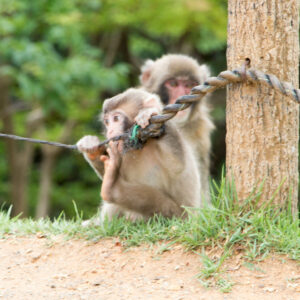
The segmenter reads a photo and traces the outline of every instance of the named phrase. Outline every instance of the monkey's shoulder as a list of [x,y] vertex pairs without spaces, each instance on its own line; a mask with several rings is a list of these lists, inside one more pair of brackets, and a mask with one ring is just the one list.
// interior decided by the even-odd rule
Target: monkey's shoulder
[[183,159],[185,156],[186,152],[186,148],[187,146],[183,134],[178,128],[172,121],[170,121],[166,124],[165,129],[165,133],[161,138],[161,142],[158,146],[165,148],[163,149],[168,149],[167,153],[173,154],[176,157]]

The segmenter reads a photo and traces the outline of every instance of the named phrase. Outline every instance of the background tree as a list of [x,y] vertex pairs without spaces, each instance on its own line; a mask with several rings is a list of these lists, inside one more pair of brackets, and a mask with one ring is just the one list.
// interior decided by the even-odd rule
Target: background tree
[[[227,133],[226,142],[227,146],[226,165],[228,178],[234,178],[239,200],[242,201],[250,195],[253,188],[263,185],[261,201],[267,201],[273,198],[276,204],[284,207],[291,196],[293,212],[296,212],[298,197],[298,156],[299,106],[286,97],[267,87],[245,84],[229,86],[227,97]],[[297,0],[268,0],[255,2],[248,0],[228,0],[228,43],[227,54],[228,68],[231,69],[242,63],[246,58],[250,58],[252,67],[274,74],[282,80],[291,82],[294,86],[298,87],[299,32],[299,24],[298,15],[299,9]]]
[[[19,135],[69,143],[75,143],[82,135],[99,133],[100,127],[96,119],[103,99],[138,83],[139,66],[147,58],[156,58],[167,52],[179,52],[189,54],[211,65],[215,73],[225,68],[226,18],[226,0],[174,0],[137,1],[127,0],[106,1],[98,0],[55,0],[51,1],[11,0],[2,0],[0,8],[0,130]],[[63,209],[68,217],[74,215],[73,199],[84,213],[86,218],[94,214],[99,203],[99,181],[82,158],[74,152],[32,144],[1,139],[0,144],[0,202],[6,208],[12,203],[14,207],[14,215],[20,213],[39,216],[57,216]],[[219,106],[213,112],[219,128],[224,128],[224,112]],[[218,170],[223,161],[218,149],[224,154],[224,147],[215,147],[213,161]],[[213,97],[224,104],[224,97]],[[218,142],[225,143],[221,132]]]
[[[125,82],[117,75],[125,75],[126,69],[116,65],[114,69],[104,69],[99,61],[101,54],[98,49],[89,45],[83,25],[79,22],[80,18],[80,11],[72,1],[41,1],[37,2],[27,1],[6,1],[2,7],[2,41],[0,47],[0,52],[2,56],[2,66],[1,70],[6,82],[3,86],[2,117],[4,131],[15,134],[30,136],[34,134],[49,140],[60,140],[64,142],[69,142],[76,125],[87,120],[90,114],[100,109],[97,103],[98,94],[104,88],[112,91]],[[28,176],[31,166],[34,145],[25,143],[20,144],[11,140],[5,140],[7,147],[8,163],[11,187],[11,200],[14,214],[22,213],[26,217],[28,208],[27,198]],[[40,153],[41,157],[40,163],[41,169],[36,215],[39,217],[47,215],[52,182],[52,173],[57,157],[61,152],[60,148],[52,148],[43,146]],[[20,108],[22,112],[16,113]]]

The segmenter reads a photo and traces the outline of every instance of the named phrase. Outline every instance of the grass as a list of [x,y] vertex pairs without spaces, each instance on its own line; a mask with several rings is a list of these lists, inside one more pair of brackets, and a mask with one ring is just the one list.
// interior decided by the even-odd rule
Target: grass
[[[132,223],[124,219],[115,219],[111,222],[105,221],[103,226],[81,227],[82,218],[75,204],[76,218],[72,220],[66,220],[63,213],[56,220],[42,219],[38,220],[14,218],[10,218],[10,212],[0,212],[0,238],[5,238],[9,235],[20,236],[35,234],[39,232],[46,235],[63,235],[67,238],[79,238],[97,241],[102,238],[118,236],[126,247],[135,246],[147,243],[155,243],[159,241],[164,241],[159,249],[160,253],[170,250],[174,243],[180,243],[190,250],[199,254],[203,267],[198,276],[199,280],[204,284],[211,285],[213,279],[214,284],[225,292],[230,290],[232,283],[225,278],[221,276],[221,265],[236,249],[243,252],[245,258],[249,261],[261,259],[270,252],[286,254],[292,259],[300,261],[300,235],[299,220],[293,219],[290,209],[279,211],[270,204],[259,208],[255,204],[259,197],[259,193],[251,195],[247,201],[241,205],[232,200],[236,199],[234,191],[223,179],[219,186],[215,185],[212,195],[213,206],[200,209],[189,209],[189,217],[184,220],[176,218],[167,219],[157,216],[147,221]],[[222,251],[221,257],[215,260],[205,255],[205,249],[218,248]]]

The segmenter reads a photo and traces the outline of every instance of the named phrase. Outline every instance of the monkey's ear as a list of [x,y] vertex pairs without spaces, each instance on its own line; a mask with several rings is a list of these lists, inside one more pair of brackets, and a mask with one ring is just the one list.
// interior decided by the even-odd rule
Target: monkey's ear
[[98,115],[98,121],[103,122],[104,118],[104,112],[100,112]]
[[199,69],[200,83],[203,84],[207,79],[211,75],[210,70],[208,66],[204,64],[200,65]]
[[145,85],[148,81],[151,76],[153,64],[154,64],[154,61],[150,59],[148,59],[141,68],[141,74],[139,78],[142,85]]

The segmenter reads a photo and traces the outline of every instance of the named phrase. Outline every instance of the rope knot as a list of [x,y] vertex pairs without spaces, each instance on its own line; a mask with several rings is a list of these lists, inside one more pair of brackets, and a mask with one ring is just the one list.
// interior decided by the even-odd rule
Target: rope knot
[[247,79],[247,69],[249,69],[251,64],[251,60],[248,58],[246,58],[241,67],[240,71],[240,75],[243,81],[246,81]]

